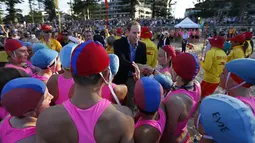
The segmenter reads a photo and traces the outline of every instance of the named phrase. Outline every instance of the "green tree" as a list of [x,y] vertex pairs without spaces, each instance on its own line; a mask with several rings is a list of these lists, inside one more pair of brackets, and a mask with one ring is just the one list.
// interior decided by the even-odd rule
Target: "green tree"
[[32,17],[32,13],[31,12],[27,15],[24,16],[25,21],[28,23],[32,23],[34,19],[35,24],[36,23],[42,23],[42,13],[38,11],[34,11],[33,13],[34,17]]
[[21,13],[22,11],[19,9],[15,9],[15,5],[23,2],[23,0],[0,0],[0,2],[3,2],[7,7],[8,14],[7,16],[8,20],[10,20],[12,22],[18,22],[17,14]]
[[35,0],[29,0],[28,3],[29,1],[30,14],[32,18],[32,23],[34,23],[35,22],[34,17],[35,8],[36,4],[35,5]]
[[[232,16],[236,16],[240,18],[241,20],[244,18],[244,14],[250,10],[252,11],[254,9],[249,9],[249,5],[255,2],[255,0],[198,0],[196,1],[199,3],[195,4],[195,8],[198,9],[202,10],[201,11],[198,15],[198,16],[203,17],[219,16],[221,17],[222,15],[218,14],[222,11],[226,12],[223,14],[225,15]],[[226,4],[227,5],[230,5],[230,9],[225,9]]]
[[152,16],[153,18],[158,17],[170,17],[171,15],[171,10],[172,6],[176,4],[177,3],[172,1],[174,0],[147,0],[146,3],[151,5],[152,12]]
[[83,16],[84,19],[89,19],[90,15],[90,11],[91,11],[95,10],[98,5],[98,2],[100,2],[100,0],[74,0],[74,3],[73,1],[71,8],[72,6],[72,10],[76,15],[81,16]]
[[231,10],[229,14],[231,16],[238,16],[242,22],[244,15],[244,13],[247,12],[247,9],[246,9],[249,3],[254,2],[253,0],[228,0],[231,1],[232,5]]
[[0,24],[4,23],[3,22],[3,11],[4,10],[0,9]]
[[[3,22],[3,16],[4,14],[2,9],[0,7],[0,24],[4,23]],[[1,1],[0,3],[1,5]]]
[[43,2],[45,11],[46,11],[49,16],[49,20],[51,21],[56,18],[56,11],[55,0],[44,0]]
[[7,15],[3,18],[3,22],[6,23],[16,22],[15,23],[21,22],[19,23],[24,22],[24,18],[22,14],[18,13],[17,14],[16,12],[15,17],[13,21],[13,16],[9,15]]

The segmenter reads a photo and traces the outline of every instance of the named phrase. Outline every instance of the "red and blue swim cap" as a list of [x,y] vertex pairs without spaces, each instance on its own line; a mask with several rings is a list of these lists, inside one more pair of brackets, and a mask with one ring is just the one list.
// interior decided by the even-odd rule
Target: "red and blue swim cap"
[[109,65],[110,63],[110,59],[106,51],[102,46],[100,43],[89,40],[89,41],[82,43],[75,48],[72,54],[71,61],[71,70],[72,74],[80,76],[87,76],[95,74],[97,74],[104,71]]
[[155,80],[155,79],[148,77],[143,77],[135,83],[134,96],[135,103],[139,108],[141,110],[149,113],[153,113],[157,111],[161,102],[161,100],[163,96],[163,89],[160,84],[160,83]]
[[[244,58],[240,59],[236,59],[226,64],[226,68],[228,71],[241,78],[242,80],[251,85],[255,85],[255,60],[253,59],[247,58]],[[234,78],[233,80],[238,83]]]
[[8,112],[13,116],[17,116],[19,117],[24,115],[24,114],[37,108],[41,100],[45,93],[46,89],[46,85],[41,81],[37,79],[29,77],[25,77],[23,78],[17,78],[10,81],[6,84],[2,90],[1,95],[1,101],[2,105],[6,110]]

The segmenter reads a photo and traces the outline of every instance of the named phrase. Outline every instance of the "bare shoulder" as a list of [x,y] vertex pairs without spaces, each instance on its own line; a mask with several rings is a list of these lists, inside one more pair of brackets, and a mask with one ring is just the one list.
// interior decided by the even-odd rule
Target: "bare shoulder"
[[115,89],[113,89],[117,96],[121,103],[123,100],[124,100],[127,94],[128,90],[126,85],[117,85],[113,88]]
[[187,95],[183,94],[185,93],[177,93],[179,94],[174,94],[170,96],[165,97],[168,99],[165,99],[165,104],[168,104],[169,103],[177,105],[183,103],[183,101],[182,97]]
[[114,91],[118,93],[125,93],[128,94],[126,93],[128,89],[126,85],[122,84],[118,85],[117,84],[114,88]]
[[55,105],[57,106],[53,106],[46,109],[41,113],[40,114],[37,120],[37,125],[36,123],[37,129],[37,130],[42,131],[40,130],[46,129],[50,132],[54,130],[50,130],[52,129],[56,130],[55,129],[59,128],[60,125],[64,123],[66,118],[62,118],[69,115],[68,114],[64,107],[61,105]]
[[65,109],[62,105],[55,105],[57,106],[53,106],[46,109],[39,115],[36,126],[37,128],[36,127],[37,136],[36,134],[37,142],[37,143],[41,143],[48,142],[46,143],[61,142],[66,142],[62,140],[67,140],[66,138],[70,137],[69,136],[70,131],[76,130],[75,129],[75,124],[74,126],[71,118]]
[[136,143],[155,143],[159,140],[160,136],[160,132],[155,128],[148,125],[143,125],[135,129],[134,138]]
[[[97,123],[96,130],[96,139],[98,139],[97,142],[109,142],[116,143],[114,142],[125,143],[133,143],[134,141],[133,137],[134,131],[134,122],[133,118],[117,110],[116,109],[114,106],[110,105],[104,112]],[[102,134],[98,134],[99,132],[99,130]],[[112,136],[112,133],[114,133],[114,136]],[[102,137],[102,136],[103,133],[104,137]]]
[[[130,123],[134,123],[132,116],[129,115],[133,113],[132,112],[128,107],[117,105],[110,105],[105,111],[102,115],[104,116],[102,117],[107,117],[105,118],[110,120],[110,122],[111,122],[115,124],[119,123],[120,124],[125,123],[129,124]],[[116,120],[111,120],[113,119],[114,119]]]
[[[192,102],[191,98],[186,95],[187,94],[181,93],[177,93],[179,94],[175,94],[168,97],[167,98],[164,103],[165,107],[165,108],[167,111],[171,111],[172,113],[171,109],[172,110],[176,112],[178,111],[180,112],[184,111],[184,108],[185,110],[187,104],[190,102],[192,103]],[[179,108],[178,109],[178,110],[175,109]]]
[[131,109],[126,106],[122,106],[117,104],[113,104],[114,107],[120,112],[124,114],[133,118],[134,117],[132,112]]

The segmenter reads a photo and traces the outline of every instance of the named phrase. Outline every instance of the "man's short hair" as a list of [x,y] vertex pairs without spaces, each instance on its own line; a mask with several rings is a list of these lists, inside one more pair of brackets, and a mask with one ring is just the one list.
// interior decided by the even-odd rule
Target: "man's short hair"
[[[84,86],[93,85],[91,86],[96,85],[97,85],[102,77],[101,76],[99,73],[97,74],[93,74],[89,76],[81,76],[72,74],[74,80],[76,84],[78,84]],[[103,71],[102,73],[104,76],[104,74],[107,70],[107,69]]]
[[115,37],[113,36],[111,36],[107,38],[107,44],[111,46],[113,46],[115,39]]
[[73,78],[75,82],[76,83],[80,85],[85,85],[83,86],[88,85],[94,85],[98,84],[98,83],[101,78],[100,74],[92,74],[94,75],[86,76],[81,76],[73,75]]
[[133,21],[129,22],[127,26],[127,30],[130,31],[131,27],[134,26],[140,26],[140,24],[136,21]]

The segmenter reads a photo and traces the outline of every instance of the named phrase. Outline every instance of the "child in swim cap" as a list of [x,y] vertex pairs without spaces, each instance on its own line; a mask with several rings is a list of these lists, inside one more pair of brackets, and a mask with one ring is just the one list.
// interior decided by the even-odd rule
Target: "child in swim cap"
[[136,142],[150,142],[152,143],[159,142],[162,135],[164,131],[166,120],[165,109],[163,105],[161,105],[161,101],[163,98],[163,90],[161,86],[157,81],[152,78],[148,77],[142,77],[141,79],[137,81],[135,86],[134,97],[135,103],[138,107],[139,111],[136,116],[138,120],[135,125],[135,132],[134,136]]
[[166,113],[168,121],[167,121],[165,130],[162,137],[162,142],[166,142],[187,143],[190,136],[187,127],[188,122],[197,109],[200,100],[201,94],[201,88],[199,83],[195,79],[195,78],[199,71],[200,67],[198,59],[194,54],[184,53],[179,55],[174,58],[172,64],[173,68],[172,75],[175,82],[172,91],[168,93],[163,102],[166,108]]
[[33,77],[37,78],[46,83],[47,83],[48,79],[55,73],[56,73],[61,70],[61,65],[59,61],[58,54],[55,50],[48,49],[44,48],[45,49],[41,49],[36,52],[31,59],[33,65],[41,69],[41,71],[40,72],[35,74]]
[[133,142],[134,126],[134,122],[132,118],[120,112],[107,100],[101,98],[101,88],[104,83],[108,83],[110,69],[109,68],[110,60],[108,55],[104,48],[101,44],[90,40],[86,42],[79,44],[74,50],[71,57],[71,70],[74,81],[75,87],[74,93],[72,97],[61,104],[53,107],[50,107],[41,114],[37,122],[37,141],[41,142],[45,141],[50,142],[64,142],[69,141],[73,142],[90,143],[103,142],[116,143],[122,140],[126,140],[128,142]]
[[171,89],[173,85],[173,80],[172,82],[171,75],[169,74],[156,74],[158,75],[154,75],[154,79],[158,81],[161,85],[162,86],[164,91],[163,93],[164,97],[165,97],[165,96]]
[[4,66],[7,67],[19,69],[24,71],[28,74],[32,76],[33,75],[33,71],[32,71],[31,67],[28,66],[27,63],[29,56],[28,52],[28,48],[26,47],[25,43],[19,40],[12,39],[8,39],[5,44],[4,47],[6,52],[8,56],[8,63]]
[[117,55],[113,54],[109,54],[110,62],[110,75],[112,76],[109,76],[109,85],[105,84],[102,88],[102,98],[108,99],[110,101],[114,104],[118,104],[120,105],[124,103],[124,99],[126,98],[127,92],[127,86],[125,85],[117,85],[113,83],[112,82],[114,78],[114,77],[117,73],[119,68],[119,59]]
[[53,101],[52,99],[53,104],[60,104],[67,100],[73,95],[74,91],[74,83],[72,75],[70,69],[71,56],[73,51],[77,45],[77,44],[70,43],[66,45],[60,50],[60,60],[64,73],[62,74],[56,74],[51,76],[47,83],[47,87],[48,87],[50,93],[54,96]]
[[165,46],[164,47],[159,49],[158,62],[158,64],[162,66],[162,67],[159,71],[162,73],[169,72],[167,73],[171,73],[172,61],[172,59],[176,57],[175,48],[173,46],[169,45]]
[[251,109],[245,104],[239,100],[233,97],[225,95],[220,94],[216,94],[207,97],[203,99],[202,103],[200,105],[199,113],[195,121],[196,126],[202,137],[200,141],[202,143],[215,143],[213,142],[222,143],[255,143],[255,118],[253,114]]
[[[0,94],[2,90],[6,83],[13,79],[22,77],[26,77],[28,76],[23,70],[19,70],[14,68],[0,68]],[[5,110],[3,106],[0,103],[0,120],[4,119],[9,113]]]
[[225,90],[225,94],[227,94],[233,97],[235,97],[239,99],[249,106],[253,111],[255,115],[255,98],[252,94],[251,91],[251,87],[255,85],[255,72],[254,74],[255,66],[255,61],[254,59],[242,58],[244,59],[240,59],[234,60],[226,64],[225,68],[221,76],[220,75],[221,81],[220,86]]
[[49,94],[45,84],[41,81],[37,79],[28,77],[28,78],[25,77],[21,78],[13,79],[6,84],[2,90],[1,95],[1,102],[6,111],[10,113],[10,116],[9,116],[3,120],[0,126],[0,130],[1,134],[0,136],[1,142],[21,142],[25,140],[28,142],[35,142],[35,138],[36,130],[36,122],[39,115],[45,108],[49,107],[52,97],[53,96]]

